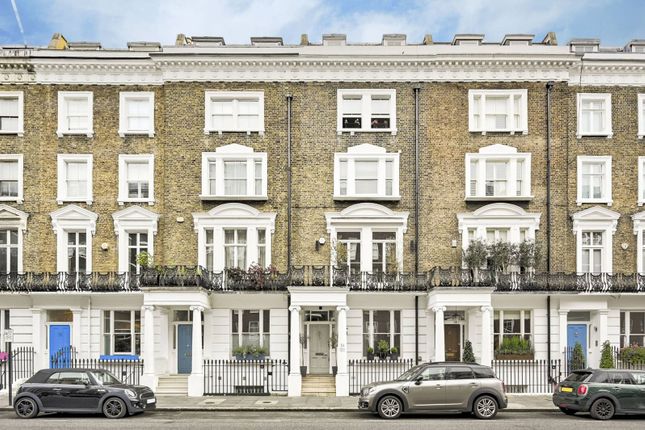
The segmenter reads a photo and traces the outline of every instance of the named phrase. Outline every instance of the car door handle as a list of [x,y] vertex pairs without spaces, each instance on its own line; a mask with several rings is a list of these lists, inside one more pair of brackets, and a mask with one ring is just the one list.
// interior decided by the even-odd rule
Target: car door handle
[[437,388],[435,389],[441,389],[442,388],[441,384],[437,384],[435,387]]
[[98,389],[97,392],[102,393],[104,393],[108,390],[102,389]]
[[474,382],[472,382],[471,381],[470,386],[477,386],[478,384]]
[[52,391],[60,391],[63,389],[59,388],[52,388]]

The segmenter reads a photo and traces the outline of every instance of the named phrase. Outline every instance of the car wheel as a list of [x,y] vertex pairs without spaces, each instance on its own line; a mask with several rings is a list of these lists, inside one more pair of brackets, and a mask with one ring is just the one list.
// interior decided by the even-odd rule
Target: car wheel
[[15,402],[14,409],[18,417],[27,419],[32,418],[38,415],[38,406],[36,402],[32,399],[28,397],[24,397],[19,399]]
[[111,397],[104,402],[102,410],[104,415],[108,418],[115,419],[122,418],[127,412],[127,408],[124,401],[119,398],[115,397]]
[[394,419],[398,418],[401,414],[403,410],[403,406],[401,400],[394,396],[389,395],[384,397],[379,401],[377,410],[380,417],[384,419]]
[[476,417],[480,419],[491,419],[495,417],[497,413],[498,409],[497,402],[493,397],[486,395],[476,398],[473,407],[473,412]]
[[577,411],[576,411],[562,407],[559,407],[560,411],[567,415],[575,415]]
[[592,418],[599,420],[609,420],[614,416],[615,412],[615,407],[612,401],[606,398],[600,398],[593,402],[590,409],[590,414]]

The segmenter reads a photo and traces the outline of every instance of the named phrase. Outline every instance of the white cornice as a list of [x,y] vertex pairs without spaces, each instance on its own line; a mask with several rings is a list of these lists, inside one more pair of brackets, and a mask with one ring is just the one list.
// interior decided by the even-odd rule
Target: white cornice
[[149,60],[125,61],[98,60],[92,61],[66,61],[58,59],[54,61],[33,62],[33,66],[36,76],[36,82],[44,84],[118,84],[155,85],[163,84],[162,75],[158,67]]

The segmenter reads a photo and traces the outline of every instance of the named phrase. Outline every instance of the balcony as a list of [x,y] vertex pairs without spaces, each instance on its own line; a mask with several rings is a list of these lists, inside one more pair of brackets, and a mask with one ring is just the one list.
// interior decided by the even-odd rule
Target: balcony
[[503,273],[479,270],[475,273],[468,269],[435,267],[430,271],[417,274],[409,273],[348,273],[346,269],[323,266],[293,266],[290,271],[280,272],[274,269],[244,271],[236,269],[228,269],[221,272],[213,272],[197,266],[164,266],[145,270],[139,275],[124,273],[38,273],[34,272],[0,275],[0,292],[51,292],[135,292],[145,288],[202,288],[208,291],[220,293],[246,291],[286,292],[288,287],[340,287],[359,292],[416,292],[444,288],[488,288],[501,293],[526,292],[603,293],[645,293],[645,274],[631,274],[519,273]]

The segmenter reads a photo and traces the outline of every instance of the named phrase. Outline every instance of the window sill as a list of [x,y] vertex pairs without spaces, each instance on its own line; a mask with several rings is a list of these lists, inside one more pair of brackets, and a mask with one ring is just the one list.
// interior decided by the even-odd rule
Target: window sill
[[218,196],[214,195],[208,195],[200,194],[200,200],[219,201],[238,201],[242,200],[247,201],[259,201],[268,200],[266,195],[259,196],[237,195]]
[[25,201],[21,198],[17,197],[0,197],[0,202],[14,202],[18,204],[23,204],[24,202]]
[[124,138],[128,136],[147,136],[151,138],[155,136],[155,132],[153,131],[137,131],[139,132],[131,131],[125,131],[119,130],[118,133],[119,137]]
[[578,207],[584,204],[605,204],[608,206],[612,206],[613,202],[613,200],[599,199],[578,199],[576,202]]
[[579,139],[586,137],[604,137],[608,139],[612,138],[614,133],[610,132],[604,132],[602,133],[580,133],[576,134],[576,138]]
[[468,201],[529,201],[533,200],[534,196],[530,195],[524,196],[468,196],[463,200]]
[[214,133],[218,133],[216,134],[221,135],[224,133],[244,133],[248,135],[250,135],[254,133],[256,133],[261,136],[265,135],[265,131],[264,129],[258,130],[220,130],[208,129],[204,128],[204,134],[207,135],[213,134]]
[[391,129],[337,129],[337,135],[348,134],[352,136],[358,133],[389,133],[392,135],[396,135],[399,130],[390,128]]
[[402,198],[399,196],[391,196],[369,195],[334,195],[333,200],[344,201],[398,201]]
[[23,137],[24,135],[24,130],[0,130],[0,135],[15,135],[19,137]]
[[485,135],[490,134],[500,134],[521,135],[526,135],[528,134],[528,130],[469,130],[470,133]]
[[93,138],[94,133],[93,130],[82,131],[74,132],[61,130],[57,130],[56,134],[60,139],[64,136],[85,136],[89,138]]
[[154,199],[118,199],[117,201],[120,206],[122,206],[126,203],[146,203],[151,206],[152,206],[156,203]]
[[57,198],[57,201],[56,199],[58,205],[62,205],[66,203],[84,203],[88,205],[92,205],[93,200],[75,199],[62,198]]

